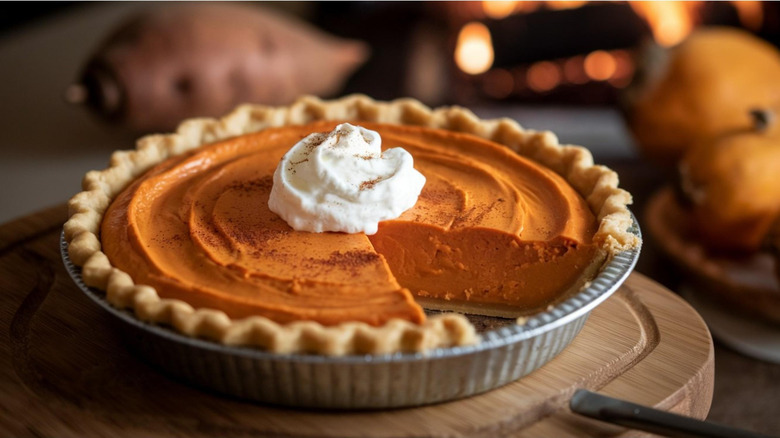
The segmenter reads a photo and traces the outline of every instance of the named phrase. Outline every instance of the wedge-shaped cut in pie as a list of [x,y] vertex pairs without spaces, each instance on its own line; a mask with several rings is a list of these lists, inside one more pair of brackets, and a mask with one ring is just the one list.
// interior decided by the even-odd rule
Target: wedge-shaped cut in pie
[[[606,257],[639,244],[636,237],[626,231],[630,223],[629,194],[618,188],[615,172],[593,164],[589,153],[580,147],[560,146],[551,134],[525,131],[509,120],[482,121],[461,108],[431,110],[414,101],[377,102],[360,95],[329,102],[306,97],[288,108],[244,106],[221,120],[199,120],[183,123],[176,135],[145,137],[134,152],[116,153],[108,170],[87,174],[83,192],[71,200],[71,218],[65,228],[71,256],[89,285],[107,290],[107,299],[116,306],[134,308],[138,318],[169,324],[185,334],[210,338],[224,343],[254,345],[271,351],[340,354],[412,351],[478,342],[472,325],[459,313],[426,317],[423,308],[512,317],[535,313],[571,294],[593,278]],[[291,146],[311,132],[327,132],[344,120],[380,133],[383,147],[401,147],[412,154],[416,167],[428,180],[415,206],[396,219],[381,222],[376,235],[297,232],[267,207],[276,165]]]

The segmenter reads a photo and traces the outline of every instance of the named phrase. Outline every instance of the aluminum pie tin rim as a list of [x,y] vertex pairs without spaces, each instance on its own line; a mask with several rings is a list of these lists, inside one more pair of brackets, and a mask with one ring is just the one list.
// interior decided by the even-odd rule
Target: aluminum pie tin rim
[[[108,312],[135,327],[176,342],[186,344],[191,347],[211,350],[219,353],[243,356],[257,360],[273,360],[316,364],[403,363],[476,354],[528,340],[572,322],[584,316],[612,295],[622,284],[635,267],[640,254],[641,246],[621,252],[611,257],[587,286],[545,311],[529,316],[523,324],[510,324],[480,333],[481,341],[471,345],[435,348],[425,352],[409,353],[400,352],[377,355],[366,354],[360,355],[331,356],[301,353],[285,354],[268,352],[255,347],[229,346],[214,341],[186,336],[169,327],[146,322],[137,318],[128,310],[116,308],[106,300],[104,292],[86,285],[83,280],[80,268],[71,261],[67,252],[68,244],[62,231],[60,242],[60,251],[65,267],[73,281],[88,297]],[[641,239],[642,234],[636,217],[632,214],[632,223],[628,230]]]

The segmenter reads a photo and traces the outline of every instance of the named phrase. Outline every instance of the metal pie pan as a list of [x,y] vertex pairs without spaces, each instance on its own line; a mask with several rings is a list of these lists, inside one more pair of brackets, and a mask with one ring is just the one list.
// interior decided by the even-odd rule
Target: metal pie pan
[[[476,345],[435,349],[426,353],[404,353],[334,357],[302,354],[275,354],[252,348],[230,346],[182,335],[170,328],[140,321],[129,311],[115,308],[106,301],[104,292],[84,285],[80,269],[69,260],[64,234],[61,240],[62,258],[69,274],[82,291],[103,309],[113,315],[129,347],[154,366],[174,378],[202,388],[263,403],[295,407],[337,409],[373,409],[417,406],[447,401],[482,393],[519,379],[547,363],[568,346],[580,331],[591,311],[618,289],[634,268],[640,253],[640,248],[622,252],[611,258],[588,286],[544,312],[529,317],[523,326],[516,324],[514,319],[468,317],[480,333],[482,341]],[[630,232],[641,235],[635,217]]]

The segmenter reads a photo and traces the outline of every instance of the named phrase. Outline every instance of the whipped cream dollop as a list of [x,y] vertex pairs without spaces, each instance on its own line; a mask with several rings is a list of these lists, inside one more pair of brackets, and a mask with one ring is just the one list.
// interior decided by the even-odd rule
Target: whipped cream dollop
[[396,218],[415,204],[425,182],[425,177],[413,167],[413,157],[403,148],[392,148],[381,152],[381,138],[378,132],[346,123],[338,125],[331,133],[313,133],[294,145],[284,156],[276,168],[273,185],[268,203],[270,210],[282,217],[292,228],[299,231],[320,232],[331,231],[353,233],[363,232],[370,235],[377,232],[379,221]]

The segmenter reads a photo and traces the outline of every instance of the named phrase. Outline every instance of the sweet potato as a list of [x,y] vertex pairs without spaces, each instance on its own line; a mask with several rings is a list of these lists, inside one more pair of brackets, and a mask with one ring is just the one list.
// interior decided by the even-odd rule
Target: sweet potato
[[299,20],[249,4],[199,4],[195,5],[178,5],[154,9],[132,18],[125,22],[106,38],[86,64],[80,79],[81,96],[99,114],[107,119],[122,123],[140,131],[170,130],[182,119],[198,116],[213,116],[222,114],[238,104],[248,102],[276,105],[288,103],[301,94],[329,95],[337,92],[348,76],[366,60],[369,49],[361,42],[341,39],[324,33]]

